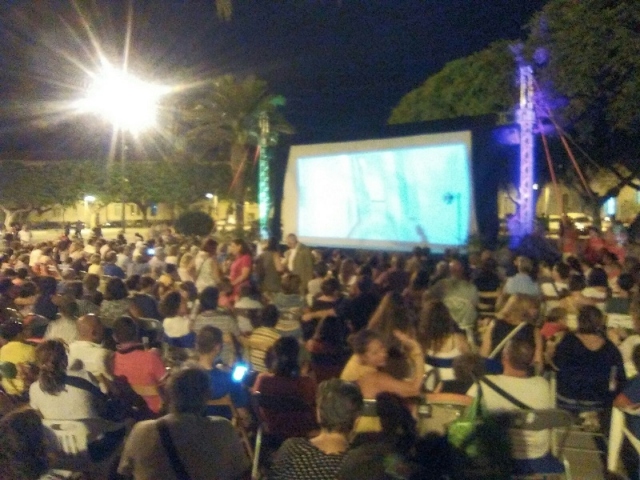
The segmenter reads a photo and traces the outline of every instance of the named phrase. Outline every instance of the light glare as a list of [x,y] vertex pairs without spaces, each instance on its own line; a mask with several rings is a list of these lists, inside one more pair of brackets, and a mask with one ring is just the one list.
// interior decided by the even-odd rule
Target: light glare
[[158,102],[161,96],[166,93],[166,88],[145,82],[123,71],[108,66],[101,72],[93,76],[93,80],[87,91],[86,97],[79,104],[80,109],[86,112],[92,112],[100,114],[113,124],[116,129],[129,131],[135,133],[155,125],[157,113]]

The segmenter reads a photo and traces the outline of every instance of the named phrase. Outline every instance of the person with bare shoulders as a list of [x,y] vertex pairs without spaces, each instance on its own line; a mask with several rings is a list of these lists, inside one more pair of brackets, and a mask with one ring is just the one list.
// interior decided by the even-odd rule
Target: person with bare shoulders
[[351,342],[354,353],[341,374],[340,378],[346,381],[355,381],[361,388],[364,398],[373,399],[379,393],[384,391],[397,394],[403,397],[411,397],[419,394],[424,372],[424,362],[422,350],[418,342],[406,334],[398,330],[394,332],[395,337],[410,351],[409,357],[413,364],[412,373],[408,379],[397,379],[382,370],[387,361],[387,351],[378,334],[370,330],[363,330],[352,338]]

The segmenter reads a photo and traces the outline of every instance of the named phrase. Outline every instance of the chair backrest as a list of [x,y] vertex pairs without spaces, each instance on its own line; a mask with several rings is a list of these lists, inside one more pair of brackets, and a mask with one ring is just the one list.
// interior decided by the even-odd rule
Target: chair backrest
[[565,410],[559,409],[544,409],[540,410],[519,410],[511,411],[507,414],[510,421],[509,427],[513,429],[532,431],[550,430],[556,428],[571,428],[575,423],[575,419],[570,413]]
[[636,451],[640,455],[640,439],[633,434],[628,428],[626,422],[626,414],[638,415],[637,411],[630,412],[626,412],[616,407],[612,408],[611,416],[607,458],[607,470],[613,472],[618,471],[618,467],[623,441],[625,437]]
[[495,316],[496,310],[495,306],[499,295],[499,291],[478,291],[478,300],[477,309],[480,316],[487,316],[491,317]]
[[163,338],[164,334],[164,330],[162,324],[159,320],[151,318],[139,318],[138,321],[140,328],[140,337],[147,337],[149,344],[155,345],[159,345]]
[[62,468],[70,468],[77,471],[85,469],[90,462],[88,447],[88,426],[81,421],[59,420],[43,420],[43,425],[50,440],[49,445],[56,460],[56,466]]
[[309,410],[310,406],[299,397],[289,396],[269,395],[256,392],[253,396],[258,407],[277,413],[298,412],[303,412]]
[[273,434],[284,438],[296,436],[304,436],[317,428],[314,407],[306,403],[302,398],[291,396],[269,395],[256,392],[252,397],[261,425],[266,433]]
[[421,406],[419,411],[418,428],[421,435],[431,432],[435,432],[441,435],[445,433],[449,424],[460,417],[472,402],[473,398],[466,395],[451,393],[426,393],[426,406]]

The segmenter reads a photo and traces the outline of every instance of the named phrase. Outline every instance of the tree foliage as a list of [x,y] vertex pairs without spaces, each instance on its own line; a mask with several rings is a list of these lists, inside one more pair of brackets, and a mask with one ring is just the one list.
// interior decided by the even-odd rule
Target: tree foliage
[[271,94],[265,81],[252,76],[240,80],[230,74],[215,79],[209,84],[185,99],[180,109],[182,126],[189,150],[185,152],[203,160],[211,158],[222,159],[229,165],[232,177],[228,188],[235,201],[236,225],[241,229],[244,223],[243,206],[246,199],[248,178],[255,180],[254,160],[256,148],[260,141],[261,135],[260,119],[264,116],[269,119],[269,134],[267,141],[274,142],[280,134],[292,133],[293,129],[285,119],[280,110],[286,101],[282,96]]
[[101,206],[124,200],[138,205],[145,219],[149,208],[154,204],[165,203],[183,209],[205,198],[205,194],[214,193],[224,199],[231,177],[230,167],[226,165],[184,159],[178,162],[163,161],[133,161],[109,166],[94,162],[65,162],[37,163],[0,161],[0,209],[4,214],[5,224],[9,225],[18,215],[36,211],[42,213],[57,206],[72,206],[86,195],[94,195]]
[[514,82],[514,64],[513,57],[509,51],[507,41],[500,41],[493,44],[486,49],[464,58],[447,63],[442,70],[425,81],[421,86],[407,94],[392,111],[389,123],[405,123],[497,113],[511,109],[517,99],[517,89]]
[[[627,185],[640,189],[637,179],[640,174],[640,142],[638,134],[640,127],[640,82],[636,79],[640,67],[640,3],[634,0],[550,0],[529,25],[529,32],[524,51],[526,59],[533,64],[538,87],[538,96],[549,109],[542,107],[536,113],[544,115],[548,113],[568,142],[588,182],[583,186],[567,154],[554,158],[568,183],[574,186],[593,207],[594,212],[609,198],[618,194],[621,188]],[[449,63],[438,73],[429,78],[422,86],[406,95],[392,112],[390,123],[399,123],[512,111],[517,107],[517,90],[513,81],[516,64],[507,48],[508,42],[498,42],[483,51]]]
[[198,211],[187,211],[180,215],[175,222],[175,228],[177,232],[184,235],[201,236],[207,236],[212,232],[214,225],[212,218],[204,212]]
[[42,213],[56,206],[70,206],[81,197],[84,184],[83,180],[90,170],[89,164],[83,163],[32,163],[5,161],[0,163],[0,209],[4,214],[4,222],[7,227],[15,220],[18,215],[37,211]]

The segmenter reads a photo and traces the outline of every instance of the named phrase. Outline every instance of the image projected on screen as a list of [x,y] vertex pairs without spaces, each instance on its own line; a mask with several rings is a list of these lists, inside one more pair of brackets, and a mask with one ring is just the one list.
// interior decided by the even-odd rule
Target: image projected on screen
[[467,145],[457,143],[322,156],[300,157],[297,164],[298,200],[298,234],[303,237],[327,238],[414,244],[427,242],[432,245],[462,245],[468,238],[471,203],[471,183]]

